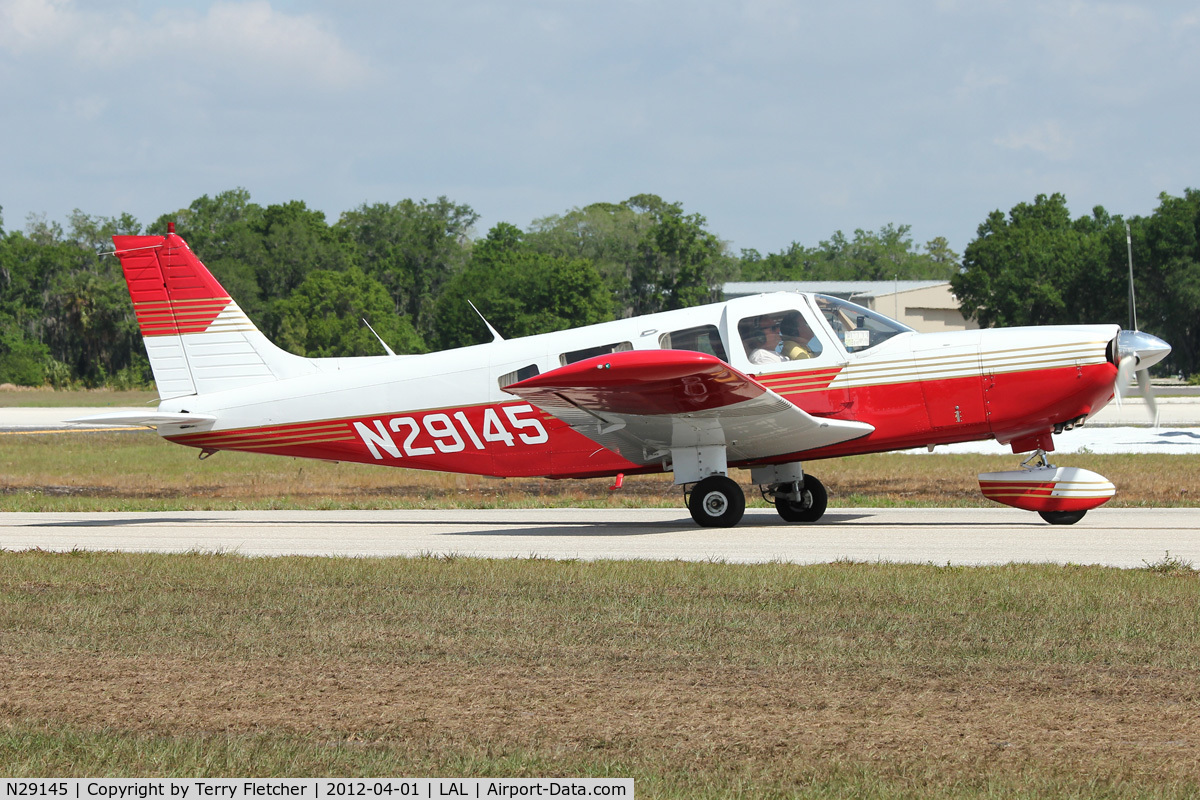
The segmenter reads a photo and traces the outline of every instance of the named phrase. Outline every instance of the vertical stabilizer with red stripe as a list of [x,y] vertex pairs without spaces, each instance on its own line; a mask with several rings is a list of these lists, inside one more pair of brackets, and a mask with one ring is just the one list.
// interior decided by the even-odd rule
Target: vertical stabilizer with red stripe
[[311,362],[277,348],[259,331],[170,225],[166,236],[113,236],[116,254],[120,260],[161,399],[225,390],[269,381],[311,371]]

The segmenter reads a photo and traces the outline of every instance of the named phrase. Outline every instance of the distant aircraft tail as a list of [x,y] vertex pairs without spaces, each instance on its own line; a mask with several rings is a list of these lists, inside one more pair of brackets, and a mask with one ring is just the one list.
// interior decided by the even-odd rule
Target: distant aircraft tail
[[161,399],[220,391],[261,383],[313,371],[313,362],[277,348],[255,326],[169,224],[167,236],[113,236],[114,241]]

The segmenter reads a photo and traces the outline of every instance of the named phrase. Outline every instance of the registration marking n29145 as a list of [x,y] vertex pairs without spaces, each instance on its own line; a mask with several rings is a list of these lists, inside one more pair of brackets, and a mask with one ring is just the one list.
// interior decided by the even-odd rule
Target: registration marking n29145
[[375,459],[430,456],[439,453],[448,454],[466,451],[469,445],[480,452],[498,444],[514,448],[518,439],[529,446],[548,442],[549,436],[540,419],[531,405],[501,406],[503,419],[495,406],[484,407],[479,425],[473,425],[464,411],[454,412],[453,416],[442,412],[431,412],[419,415],[406,415],[353,422],[354,428]]

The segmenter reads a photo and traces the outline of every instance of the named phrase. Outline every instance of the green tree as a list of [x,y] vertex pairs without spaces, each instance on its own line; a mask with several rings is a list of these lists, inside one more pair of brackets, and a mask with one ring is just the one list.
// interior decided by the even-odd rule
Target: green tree
[[438,347],[454,347],[489,341],[491,336],[470,303],[507,339],[611,320],[611,297],[594,266],[588,260],[557,257],[534,251],[525,244],[523,234],[514,226],[501,222],[489,232],[487,239],[476,244],[469,264],[448,283],[436,306],[435,323]]
[[134,352],[141,350],[141,339],[123,280],[120,284],[110,275],[71,272],[59,276],[48,289],[41,337],[52,353],[53,358],[66,364],[72,371],[73,376],[89,387],[104,385],[109,378],[130,365]]
[[585,259],[591,262],[600,275],[613,300],[614,307],[620,316],[633,314],[636,303],[633,282],[634,271],[641,259],[641,243],[653,226],[655,220],[648,214],[639,212],[626,203],[595,203],[582,208],[573,209],[565,214],[546,217],[534,221],[525,237],[526,244],[536,252],[565,259]]
[[186,240],[191,248],[209,265],[209,261],[215,262],[229,254],[239,252],[242,244],[238,242],[238,234],[247,227],[258,224],[264,209],[251,202],[249,191],[240,187],[222,192],[211,198],[207,194],[193,201],[187,208],[164,214],[147,228],[147,233],[162,235],[166,233],[168,223],[175,223],[177,233]]
[[313,270],[340,270],[349,266],[350,260],[347,250],[339,241],[337,233],[326,224],[324,212],[308,208],[302,200],[267,206],[261,217],[251,227],[261,238],[261,250],[257,253],[258,259],[254,266],[257,282],[263,299],[270,301],[289,296]]
[[355,264],[385,286],[393,299],[396,311],[409,317],[420,334],[428,340],[432,335],[434,305],[444,286],[464,265],[470,253],[470,233],[478,216],[469,206],[454,203],[444,196],[433,202],[405,200],[395,204],[365,204],[340,216],[337,227],[349,243]]
[[102,385],[111,375],[130,366],[134,352],[142,348],[118,261],[111,256],[100,256],[100,237],[107,231],[136,230],[136,222],[126,215],[115,219],[91,218],[77,211],[72,214],[70,236],[56,223],[49,223],[42,217],[32,217],[25,233],[8,233],[0,242],[0,315],[8,321],[9,350],[22,353],[23,363],[40,349],[34,343],[44,346],[48,352],[43,367],[53,367],[56,383],[78,380],[90,386]]
[[138,235],[141,231],[141,226],[134,217],[126,213],[114,218],[107,218],[88,215],[78,209],[74,209],[68,219],[69,229],[67,239],[79,246],[100,255],[111,253],[113,245],[112,240],[113,235]]
[[1163,368],[1193,375],[1200,373],[1200,190],[1188,188],[1180,198],[1161,193],[1158,207],[1150,218],[1131,221],[1134,237],[1135,282],[1138,290],[1138,327],[1161,336],[1172,345],[1173,351]]
[[619,315],[626,316],[688,306],[718,300],[722,283],[737,274],[737,260],[728,254],[725,243],[706,229],[706,219],[698,214],[685,214],[680,203],[669,203],[654,194],[641,194],[617,204],[599,203],[535,221],[525,241],[532,250],[559,258],[587,258],[601,276]]
[[364,323],[364,318],[396,353],[420,353],[427,349],[407,318],[396,316],[391,298],[384,287],[355,266],[345,271],[312,270],[289,297],[278,302],[279,328],[278,344],[300,355],[319,357],[383,355],[383,347]]
[[951,277],[951,285],[960,302],[964,316],[976,319],[983,327],[1000,326],[1056,324],[1079,322],[1079,310],[1084,307],[1081,289],[1103,259],[1096,234],[1102,223],[1089,217],[1072,222],[1063,194],[1038,195],[1033,203],[1020,203],[1006,216],[998,210],[990,214],[964,252],[963,271]]
[[916,249],[910,234],[911,226],[888,224],[873,232],[857,229],[850,240],[840,230],[814,248],[806,248],[795,241],[781,252],[764,257],[754,250],[743,251],[741,266],[742,280],[762,281],[873,280],[947,280],[959,270],[958,258],[944,237],[938,237],[925,244],[923,251]]
[[46,366],[50,358],[49,349],[40,342],[29,338],[16,320],[0,313],[0,383],[10,383],[22,386],[42,386],[46,380]]
[[[964,253],[964,271],[951,280],[965,316],[977,318],[983,326],[1113,322],[1128,328],[1128,248],[1126,242],[1126,221],[1097,206],[1090,215],[1071,220],[1063,195],[1038,195],[1033,204],[1020,203],[1006,216],[999,211],[992,212]],[[1170,341],[1173,351],[1160,370],[1195,374],[1200,366],[1200,191],[1188,188],[1182,198],[1161,194],[1159,206],[1150,217],[1134,217],[1128,220],[1133,255],[1139,327]]]
[[705,230],[706,219],[698,214],[684,215],[681,203],[667,203],[655,195],[638,195],[625,202],[633,209],[649,215],[654,223],[640,243],[638,260],[633,273],[634,313],[639,314],[682,308],[720,300],[724,282],[737,275],[737,261],[727,254],[725,245],[716,235]]

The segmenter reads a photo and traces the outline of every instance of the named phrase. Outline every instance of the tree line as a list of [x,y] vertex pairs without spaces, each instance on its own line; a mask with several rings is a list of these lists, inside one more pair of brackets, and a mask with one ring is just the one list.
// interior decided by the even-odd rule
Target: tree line
[[[886,225],[877,232],[857,230],[849,237],[840,232],[810,248],[795,242],[778,253],[733,252],[700,215],[650,193],[615,203],[598,203],[536,220],[526,229],[500,222],[482,237],[475,236],[476,211],[446,198],[367,204],[345,212],[333,223],[300,200],[260,207],[243,188],[201,198],[144,226],[128,214],[106,219],[75,210],[64,226],[37,216],[20,231],[5,231],[0,216],[0,384],[129,387],[146,385],[152,379],[118,262],[110,253],[112,234],[163,233],[169,221],[253,320],[276,344],[300,355],[317,356],[379,355],[383,349],[363,320],[397,353],[416,353],[488,341],[491,335],[471,304],[507,338],[721,300],[722,283],[731,280],[837,280],[950,279],[966,313],[984,325],[1124,320],[1125,285],[1114,237],[1123,244],[1124,221],[1097,208],[1091,216],[1072,221],[1060,194],[988,216],[961,259],[940,236],[918,248],[907,225]],[[1200,303],[1200,193],[1189,190],[1183,199],[1165,196],[1152,218],[1132,218],[1141,326],[1176,345],[1172,368],[1197,372],[1196,321]]]
[[964,313],[984,327],[1111,322],[1130,328],[1129,275],[1132,260],[1138,327],[1170,342],[1174,351],[1157,372],[1196,377],[1200,370],[1200,190],[1187,189],[1181,198],[1162,193],[1152,215],[1121,218],[1096,205],[1091,214],[1072,219],[1063,194],[1037,195],[1032,203],[1020,202],[1006,214],[994,210],[978,228],[976,237],[963,252],[962,269],[951,277],[951,285]]

